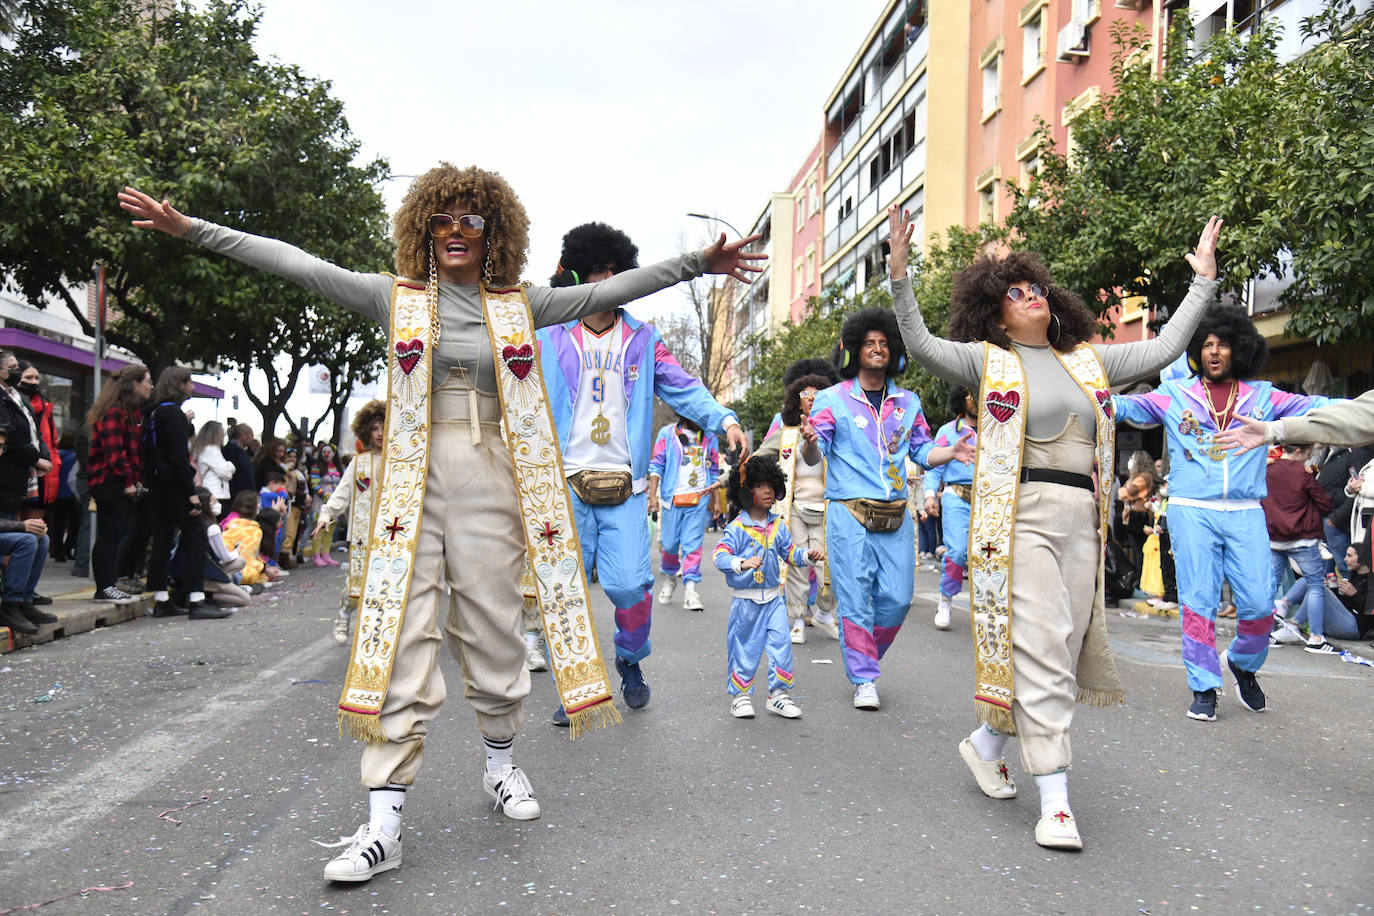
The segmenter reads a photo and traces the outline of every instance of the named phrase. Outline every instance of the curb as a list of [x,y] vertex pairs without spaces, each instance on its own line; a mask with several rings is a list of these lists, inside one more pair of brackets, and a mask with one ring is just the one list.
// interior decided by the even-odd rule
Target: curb
[[[1120,603],[1113,609],[1117,613],[1129,612],[1137,616],[1146,616],[1160,619],[1177,621],[1180,617],[1179,608],[1165,609],[1157,608],[1144,601],[1136,601],[1127,608],[1125,601]],[[1348,651],[1353,655],[1374,662],[1374,643],[1350,640],[1343,640],[1327,637],[1328,641],[1338,649]],[[1217,621],[1217,630],[1218,642],[1223,635],[1229,637],[1234,636],[1235,626],[1230,618]]]
[[146,594],[133,603],[121,605],[75,600],[60,600],[51,606],[53,612],[60,618],[56,623],[41,625],[38,633],[33,635],[14,632],[9,627],[0,627],[0,655],[20,649],[65,638],[95,629],[133,620],[151,614],[152,596]]

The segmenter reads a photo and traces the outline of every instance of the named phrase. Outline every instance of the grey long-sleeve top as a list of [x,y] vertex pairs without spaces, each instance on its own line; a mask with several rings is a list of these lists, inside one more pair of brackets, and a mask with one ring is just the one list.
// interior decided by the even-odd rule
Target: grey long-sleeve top
[[[186,239],[259,269],[281,276],[346,308],[371,318],[388,331],[393,279],[383,274],[355,272],[319,259],[286,242],[257,236],[194,218]],[[705,252],[698,251],[626,271],[601,282],[562,288],[530,286],[526,289],[536,327],[548,326],[611,309],[706,272]],[[442,333],[433,361],[433,383],[436,388],[454,367],[465,368],[477,389],[495,392],[495,368],[478,287],[440,282],[438,296]]]
[[1313,410],[1302,416],[1292,416],[1266,423],[1266,439],[1271,442],[1321,443],[1342,446],[1356,447],[1374,443],[1374,391],[1367,391],[1352,400],[1333,403]]
[[[1206,310],[1215,299],[1218,281],[1195,276],[1184,300],[1155,338],[1138,342],[1093,345],[1102,360],[1110,386],[1126,385],[1157,373],[1184,352]],[[1053,438],[1063,430],[1069,413],[1076,413],[1089,439],[1096,436],[1096,407],[1048,346],[1039,347],[1013,343],[1013,348],[1024,366],[1029,393],[1027,400],[1027,435],[1040,439]],[[892,281],[894,306],[905,345],[911,357],[939,378],[978,390],[984,365],[984,343],[980,342],[954,342],[934,336],[926,327],[913,294],[909,277]]]

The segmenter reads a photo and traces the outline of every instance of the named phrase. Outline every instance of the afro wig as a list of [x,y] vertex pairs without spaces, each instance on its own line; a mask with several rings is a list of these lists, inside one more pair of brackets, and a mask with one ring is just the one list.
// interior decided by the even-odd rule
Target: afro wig
[[359,449],[364,451],[370,448],[370,429],[374,423],[381,422],[385,427],[386,406],[385,402],[374,398],[359,409],[351,424],[351,429],[355,437],[361,445]]
[[1022,282],[1037,283],[1045,287],[1051,315],[1058,319],[1059,334],[1051,334],[1051,346],[1061,352],[1069,352],[1078,345],[1091,339],[1098,329],[1096,320],[1077,295],[1067,289],[1055,285],[1041,258],[1033,253],[1013,251],[1003,256],[983,255],[955,276],[949,332],[950,338],[960,341],[985,341],[1008,350],[1012,344],[1001,323],[1002,303],[1010,286]]
[[898,375],[906,368],[906,351],[894,313],[888,309],[874,306],[862,309],[849,316],[842,325],[840,347],[836,352],[838,373],[842,379],[853,379],[858,375],[860,350],[867,333],[875,330],[883,333],[886,337],[889,356],[886,374],[890,378]]
[[497,288],[518,284],[525,265],[528,242],[528,216],[519,198],[500,175],[473,167],[461,170],[446,161],[414,179],[394,217],[395,265],[399,276],[423,281],[428,278],[431,239],[427,229],[427,219],[435,213],[455,209],[480,214],[486,222],[485,234],[492,271],[491,284]]
[[614,273],[638,267],[638,250],[627,234],[604,223],[589,222],[570,229],[563,238],[558,270],[550,280],[550,285],[555,287],[575,285],[586,282],[590,275],[607,271]]
[[966,401],[971,395],[970,389],[962,385],[956,384],[950,387],[947,397],[947,405],[949,413],[953,416],[967,415],[967,408]]
[[1212,306],[1200,323],[1187,348],[1189,369],[1199,375],[1202,371],[1201,352],[1208,337],[1213,334],[1231,346],[1231,379],[1250,379],[1263,368],[1268,358],[1268,345],[1242,306],[1231,304],[1218,304]]
[[732,468],[727,479],[727,496],[729,504],[729,514],[732,519],[744,508],[752,506],[752,493],[747,498],[743,494],[760,485],[772,485],[775,499],[782,499],[786,492],[786,479],[776,460],[769,455],[753,455],[744,462]]
[[814,388],[818,391],[824,390],[834,384],[827,375],[812,374],[803,376],[793,381],[786,389],[783,405],[780,412],[781,423],[786,426],[798,426],[801,420],[800,403],[801,393],[808,388]]
[[827,384],[819,387],[824,388],[836,384],[840,380],[839,376],[831,362],[821,358],[803,358],[795,361],[788,366],[782,377],[783,389],[788,389],[797,380],[805,376],[822,376],[829,380]]

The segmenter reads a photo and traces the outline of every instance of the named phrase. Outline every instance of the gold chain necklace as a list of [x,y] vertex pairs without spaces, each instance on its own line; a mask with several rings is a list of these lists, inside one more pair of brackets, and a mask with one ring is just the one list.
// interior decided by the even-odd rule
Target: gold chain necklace
[[1238,390],[1238,381],[1233,379],[1226,404],[1220,413],[1215,409],[1210,389],[1206,392],[1208,396],[1206,401],[1209,412],[1213,420],[1215,429],[1219,432],[1224,431],[1225,427],[1222,423],[1222,417],[1228,417],[1227,425],[1229,425],[1229,416],[1236,401]]

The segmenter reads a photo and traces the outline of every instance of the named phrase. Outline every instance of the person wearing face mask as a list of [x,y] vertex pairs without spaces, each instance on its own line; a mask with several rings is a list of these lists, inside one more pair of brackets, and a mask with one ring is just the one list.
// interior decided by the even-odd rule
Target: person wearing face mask
[[1097,333],[1097,319],[1074,292],[1056,285],[1040,257],[1023,252],[983,256],[955,276],[949,331],[954,340],[939,339],[925,326],[907,274],[913,227],[908,215],[895,206],[889,213],[893,299],[905,342],[913,357],[936,376],[977,392],[977,449],[970,519],[969,574],[976,664],[974,706],[980,724],[958,748],[982,792],[994,799],[1013,799],[1017,791],[1002,757],[1009,735],[1017,735],[1023,766],[1034,775],[1041,799],[1035,842],[1051,848],[1082,849],[1082,840],[1068,800],[1067,770],[1072,760],[1070,732],[1076,700],[1104,706],[1125,702],[1107,633],[1103,567],[1115,463],[1115,425],[1110,388],[1153,375],[1180,355],[1217,291],[1216,245],[1221,219],[1210,219],[1187,261],[1196,274],[1186,298],[1154,340],[1110,345],[1088,343]]
[[361,770],[371,815],[324,870],[329,880],[357,882],[401,865],[401,817],[406,792],[421,768],[427,731],[447,695],[437,655],[444,642],[462,663],[465,695],[474,708],[486,751],[482,789],[511,819],[532,820],[542,812],[526,774],[513,763],[513,740],[522,725],[529,681],[518,584],[526,556],[534,554],[539,595],[572,622],[551,665],[575,733],[616,721],[608,680],[595,640],[574,640],[571,626],[592,627],[565,482],[557,476],[558,447],[534,347],[534,329],[596,314],[705,273],[728,275],[746,283],[763,256],[743,251],[757,236],[712,246],[590,284],[561,289],[519,285],[528,243],[528,215],[511,186],[497,173],[443,163],[414,179],[394,217],[396,276],[349,271],[286,244],[191,218],[131,187],[120,192],[120,205],[136,217],[134,225],[182,238],[281,276],[378,322],[389,333],[386,465],[379,488],[364,606],[357,629],[377,638],[356,640],[338,709],[340,724],[365,742]]
[[0,518],[19,519],[22,504],[30,496],[30,486],[37,473],[45,472],[49,465],[37,423],[27,397],[17,389],[21,376],[20,361],[12,352],[0,350],[0,425],[7,431],[7,446],[0,460]]
[[47,464],[45,470],[41,460],[37,468],[38,474],[30,489],[30,496],[22,507],[21,514],[23,518],[46,518],[47,507],[56,501],[63,469],[58,447],[58,436],[53,416],[54,405],[42,396],[41,389],[41,376],[38,369],[27,361],[19,360],[19,381],[15,387],[28,402],[35,420],[37,430]]

